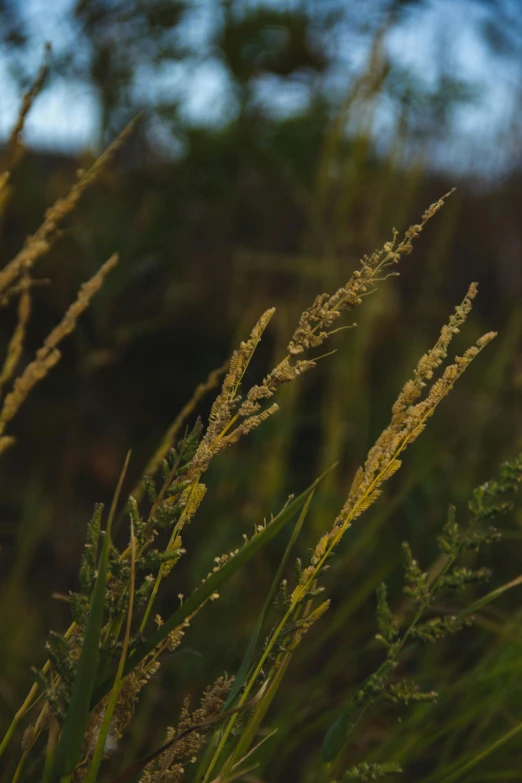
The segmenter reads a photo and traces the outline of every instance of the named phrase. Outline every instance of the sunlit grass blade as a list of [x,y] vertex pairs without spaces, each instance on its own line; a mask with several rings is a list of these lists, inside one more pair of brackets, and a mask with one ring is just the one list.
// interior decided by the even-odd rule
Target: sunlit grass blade
[[91,698],[98,667],[100,639],[103,623],[110,544],[111,540],[110,536],[112,523],[130,457],[129,451],[114,496],[109,515],[98,566],[98,571],[93,591],[84,639],[74,681],[71,699],[56,752],[55,773],[54,777],[63,781],[69,780],[79,760],[83,742],[89,719]]
[[230,783],[235,780],[242,779],[247,779],[246,776],[252,771],[258,767],[259,765],[255,763],[251,766],[247,767],[243,766],[246,760],[256,753],[258,749],[274,736],[277,732],[277,728],[268,732],[260,741],[233,766],[229,773],[222,773],[210,783]]
[[[228,772],[232,765],[239,763],[238,759],[247,754],[270,707],[278,692],[292,658],[292,652],[286,651],[284,656],[269,674],[262,693],[259,698],[246,725],[244,726],[236,747],[224,768],[224,772]],[[314,599],[310,599],[304,609],[303,616],[309,616]],[[301,515],[303,520],[310,504],[311,497]],[[248,691],[250,683],[246,687]]]
[[271,682],[256,705],[252,716],[242,733],[237,746],[231,759],[231,763],[237,766],[241,763],[241,753],[245,757],[249,756],[258,746],[250,751],[249,749],[278,691],[291,659],[291,654],[287,653],[283,662],[280,666]]
[[[244,546],[217,571],[213,572],[158,629],[149,639],[139,646],[129,658],[124,668],[123,676],[127,675],[173,631],[195,612],[262,548],[279,533],[284,526],[303,505],[329,472],[336,467],[336,462],[317,479],[302,493],[282,509],[266,527]],[[93,706],[111,690],[113,679],[109,677],[95,690],[91,707]]]
[[288,559],[307,515],[314,494],[313,490],[308,496],[297,521],[276,573],[265,602],[249,641],[248,646],[243,659],[224,707],[224,710],[231,705],[245,683],[248,673],[252,663],[260,634],[267,615],[272,605],[278,590],[284,571]]

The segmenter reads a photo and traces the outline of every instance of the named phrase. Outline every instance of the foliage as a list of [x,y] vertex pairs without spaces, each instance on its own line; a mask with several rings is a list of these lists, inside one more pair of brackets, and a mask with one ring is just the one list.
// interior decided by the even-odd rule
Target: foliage
[[[346,610],[327,599],[346,559],[341,548],[359,517],[371,526],[368,510],[377,515],[401,466],[406,449],[415,442],[442,401],[496,334],[487,332],[448,364],[449,345],[468,318],[478,287],[473,283],[429,350],[423,354],[399,394],[388,422],[358,469],[337,513],[323,513],[320,526],[309,521],[332,474],[328,469],[296,498],[290,497],[279,513],[263,520],[264,508],[276,506],[277,498],[253,497],[254,531],[240,540],[237,530],[242,506],[231,504],[233,551],[205,547],[208,530],[201,532],[209,497],[217,490],[212,471],[226,470],[229,452],[245,453],[247,435],[254,443],[269,426],[284,429],[284,392],[298,387],[301,375],[315,372],[326,357],[315,353],[340,330],[336,321],[355,310],[365,313],[381,281],[397,274],[397,264],[445,202],[445,196],[434,203],[401,237],[396,230],[380,250],[365,256],[348,281],[332,293],[317,296],[276,348],[280,352],[272,366],[257,383],[252,375],[275,311],[267,308],[227,364],[202,387],[210,392],[223,375],[221,387],[204,421],[192,416],[196,403],[189,403],[169,430],[135,490],[119,503],[128,463],[122,471],[106,526],[101,503],[95,507],[79,569],[77,589],[68,595],[72,622],[65,634],[50,632],[47,645],[48,660],[34,673],[36,682],[9,725],[0,750],[11,753],[24,726],[17,766],[5,779],[15,781],[43,775],[44,781],[95,780],[107,773],[121,781],[139,773],[145,783],[186,778],[202,781],[242,779],[254,770],[270,780],[270,765],[278,762],[277,735],[267,729],[284,713],[281,693],[300,654],[313,660],[312,648]],[[339,702],[348,688],[327,701],[323,716],[311,729],[315,739],[325,735],[322,764],[319,752],[305,756],[312,770],[298,775],[301,780],[375,780],[398,773],[409,762],[383,740],[362,753],[355,734],[400,705],[408,706],[413,722],[437,695],[411,676],[412,661],[423,659],[420,642],[442,642],[443,656],[452,650],[450,636],[465,629],[473,612],[501,597],[514,583],[473,600],[473,591],[490,573],[469,559],[483,545],[499,538],[490,521],[512,508],[512,497],[522,477],[520,457],[505,463],[498,477],[480,486],[472,495],[464,526],[452,506],[439,540],[440,558],[424,573],[408,544],[403,545],[405,564],[402,604],[393,612],[383,585],[377,590],[378,640],[386,659],[360,684],[339,718]],[[178,721],[166,730],[165,743],[130,763],[107,751],[133,745],[127,738],[139,721],[139,711],[163,670],[177,669],[178,655],[190,649],[184,640],[199,620],[220,612],[208,604],[239,590],[236,578],[247,570],[254,584],[255,564],[295,516],[299,516],[278,567],[270,569],[269,588],[236,678],[219,673],[192,712],[185,698]],[[35,357],[16,377],[26,337],[36,264],[57,237],[57,224],[71,213],[87,185],[91,184],[131,131],[132,125],[87,173],[82,172],[70,195],[50,209],[43,223],[0,274],[5,306],[18,299],[16,324],[6,347],[2,381],[11,387],[3,399],[0,423],[10,431],[0,442],[5,450],[12,445],[11,424],[33,387],[53,369],[60,357],[56,346],[75,329],[78,320],[115,262],[113,256],[83,289]],[[199,546],[206,576],[165,613],[160,605],[163,589],[182,575],[185,561],[199,556]],[[313,544],[307,556],[297,557],[293,578],[286,572],[290,554],[306,536]],[[299,710],[285,729],[290,750],[292,733],[303,748]],[[481,751],[487,757],[514,735],[513,730]],[[451,771],[457,777],[477,763],[468,757]],[[352,652],[366,656],[364,629]],[[377,744],[393,761],[374,759]],[[120,521],[120,539],[113,540],[113,521]],[[466,595],[464,606],[454,609],[455,595]],[[393,743],[394,731],[388,727],[384,737]],[[369,583],[379,575],[370,568]],[[21,127],[11,148],[16,151]],[[442,663],[436,673],[444,681]]]

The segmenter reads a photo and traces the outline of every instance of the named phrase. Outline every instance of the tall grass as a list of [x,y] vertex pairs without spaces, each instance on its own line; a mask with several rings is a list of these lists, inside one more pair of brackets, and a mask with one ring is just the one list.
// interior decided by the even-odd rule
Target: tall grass
[[[339,474],[334,483],[343,487],[344,501],[332,512],[332,486],[342,441],[343,402],[348,399],[369,432],[365,402],[357,397],[366,337],[378,316],[377,286],[391,286],[401,260],[412,252],[415,240],[446,203],[449,193],[431,205],[401,237],[395,229],[381,248],[364,257],[342,285],[335,268],[328,276],[337,280],[334,292],[317,294],[293,324],[290,307],[275,330],[273,366],[257,382],[251,378],[257,352],[278,317],[273,306],[264,310],[223,367],[211,372],[171,425],[135,489],[126,497],[123,491],[131,455],[127,455],[108,515],[99,503],[94,510],[78,572],[78,590],[68,596],[71,624],[64,633],[49,632],[45,662],[35,654],[34,684],[10,719],[0,747],[5,781],[140,780],[144,783],[281,779],[285,754],[292,758],[307,746],[304,765],[291,771],[292,781],[374,780],[399,773],[411,758],[440,756],[428,779],[462,779],[516,738],[520,723],[507,717],[502,731],[492,732],[492,723],[511,695],[499,682],[517,669],[513,622],[498,624],[499,650],[474,650],[480,664],[460,660],[451,636],[463,634],[474,613],[487,626],[483,610],[519,583],[516,579],[477,598],[472,588],[487,580],[489,572],[472,554],[500,537],[492,520],[509,510],[522,476],[522,458],[515,457],[472,493],[466,510],[450,508],[438,538],[439,552],[430,566],[421,567],[409,544],[404,544],[404,581],[391,602],[382,580],[388,571],[367,561],[354,590],[335,608],[328,597],[334,583],[346,579],[346,558],[337,556],[354,524],[363,529],[353,546],[363,558],[368,536],[381,536],[391,508],[374,506],[446,396],[497,335],[488,331],[452,359],[448,359],[453,339],[465,325],[479,288],[472,282],[430,348],[425,348],[398,393],[387,422],[351,478]],[[187,696],[164,725],[164,743],[124,762],[146,693],[154,687],[160,667],[176,668],[194,622],[220,612],[220,593],[235,593],[238,574],[251,568],[274,539],[284,539],[258,613],[251,617],[251,634],[234,673],[221,673],[208,686],[195,709]],[[59,345],[71,332],[118,259],[113,255],[85,285],[31,361],[20,370],[38,260],[51,249],[61,224],[131,132],[134,122],[48,212],[41,226],[0,273],[0,304],[17,303],[16,325],[7,344],[1,374],[0,453],[14,446],[14,420],[35,386],[49,374],[60,359]],[[251,499],[245,514],[253,525],[250,535],[235,532],[242,510],[229,501],[235,548],[225,552],[206,548],[205,507],[227,453],[250,441],[263,450],[258,434],[270,426],[275,434],[260,473],[247,476]],[[331,365],[319,476],[270,515],[274,500],[285,491],[292,413],[301,392],[301,376],[314,373],[319,363]],[[445,693],[436,707],[431,704],[446,676],[441,660],[427,657],[430,687],[423,688],[410,674],[423,645],[441,643],[454,654],[461,673],[455,693]],[[161,615],[161,594],[166,584],[176,584],[176,571],[189,559],[202,558],[207,575],[166,614]],[[338,626],[352,622],[366,598],[377,591],[377,617],[364,618],[365,627],[352,650],[330,650]],[[9,148],[1,187],[8,187],[10,171],[18,161],[24,117],[45,76],[43,72],[27,98]],[[289,705],[277,698],[300,658],[309,661],[313,676],[299,684]],[[311,216],[311,245],[321,235],[320,224],[328,215],[327,179],[319,170],[317,210]],[[329,694],[330,675],[345,664],[353,670],[352,687]],[[193,416],[198,402],[220,384],[206,422]],[[330,347],[342,337],[355,346],[346,366]],[[306,557],[296,556],[307,527],[314,542]],[[340,141],[333,133],[323,163],[326,172]],[[126,521],[124,545],[113,533],[117,519]],[[387,715],[401,709],[401,729],[390,728]],[[381,718],[384,729],[369,741],[365,735]],[[467,734],[479,703],[482,719],[473,725],[474,743]],[[472,746],[456,759],[456,742]],[[335,236],[336,251],[347,241],[345,236]],[[355,328],[353,312],[361,313],[361,327]],[[462,703],[457,718],[452,699]]]

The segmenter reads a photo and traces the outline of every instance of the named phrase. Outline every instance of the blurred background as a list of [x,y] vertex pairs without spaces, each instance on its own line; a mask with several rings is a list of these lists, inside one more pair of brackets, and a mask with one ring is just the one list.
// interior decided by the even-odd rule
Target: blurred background
[[[374,590],[386,578],[394,597],[400,589],[400,542],[407,537],[426,568],[436,556],[435,540],[450,501],[463,511],[471,489],[491,476],[501,461],[522,449],[522,2],[518,0],[273,0],[23,0],[0,0],[0,138],[7,141],[25,90],[41,66],[46,41],[52,43],[51,72],[26,124],[26,154],[13,176],[1,220],[0,264],[7,262],[41,221],[46,206],[67,192],[78,168],[85,168],[138,111],[145,119],[66,226],[58,244],[34,271],[52,284],[36,288],[25,358],[27,362],[87,278],[116,250],[122,259],[64,349],[63,361],[32,395],[11,429],[18,443],[2,458],[0,508],[0,625],[10,630],[0,638],[0,724],[7,723],[31,681],[30,666],[43,662],[45,633],[68,625],[66,594],[75,587],[86,524],[95,501],[110,501],[127,449],[132,448],[129,490],[193,388],[224,360],[268,305],[278,309],[246,382],[255,382],[283,353],[300,313],[321,291],[333,291],[347,280],[359,259],[417,220],[428,205],[456,185],[458,190],[417,241],[414,254],[401,262],[401,278],[386,281],[356,314],[357,328],[334,337],[337,353],[280,395],[281,413],[216,462],[208,476],[209,494],[184,542],[189,554],[172,575],[163,595],[164,614],[207,573],[216,554],[226,551],[337,458],[341,465],[319,494],[302,543],[304,555],[345,499],[350,478],[381,430],[401,386],[473,279],[480,287],[474,314],[457,342],[458,351],[489,329],[499,330],[498,340],[476,362],[410,452],[380,501],[350,532],[328,576],[333,610],[301,647],[273,717],[280,747],[263,780],[308,780],[310,762],[342,701],[381,658],[375,644]],[[520,637],[517,595],[492,609],[473,631],[421,655],[409,665],[424,687],[442,690],[438,707],[419,707],[397,724],[397,713],[368,720],[347,759],[398,760],[406,765],[406,780],[440,780],[458,755],[488,743],[495,728],[520,720]],[[184,693],[198,693],[222,671],[235,672],[284,543],[276,541],[193,625],[183,650],[165,665],[142,699],[136,728],[120,754],[128,762],[162,741],[162,727],[175,721]],[[495,585],[521,574],[521,515],[506,521],[503,542],[486,555]],[[17,317],[14,309],[1,312],[0,343],[5,345]],[[505,749],[506,781],[521,762],[516,742]],[[207,414],[212,394],[198,411]]]

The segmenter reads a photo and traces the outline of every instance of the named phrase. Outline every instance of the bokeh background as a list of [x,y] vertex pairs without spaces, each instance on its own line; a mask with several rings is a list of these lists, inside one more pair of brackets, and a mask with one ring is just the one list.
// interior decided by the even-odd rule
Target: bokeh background
[[[336,710],[377,661],[373,591],[382,578],[400,590],[400,542],[407,537],[427,568],[436,554],[435,538],[451,501],[463,512],[468,493],[522,448],[522,3],[518,0],[430,0],[348,2],[344,0],[53,0],[0,1],[0,138],[8,139],[24,91],[39,69],[47,40],[53,47],[49,77],[26,125],[26,154],[13,176],[1,223],[0,262],[6,263],[41,220],[44,211],[138,111],[145,112],[140,126],[66,226],[59,243],[35,272],[52,283],[36,289],[25,362],[73,298],[78,287],[115,250],[122,260],[65,347],[63,361],[29,399],[13,428],[18,444],[2,459],[0,506],[0,628],[0,713],[0,724],[7,722],[31,681],[30,666],[42,664],[46,629],[67,627],[67,591],[74,589],[87,521],[95,501],[109,501],[128,448],[132,450],[129,490],[169,424],[200,381],[221,364],[267,306],[278,308],[248,380],[253,382],[281,355],[300,313],[320,291],[333,291],[347,280],[359,258],[417,220],[426,207],[455,185],[458,190],[427,228],[396,278],[386,281],[357,314],[358,328],[335,336],[336,354],[280,396],[281,412],[233,452],[224,454],[209,473],[209,495],[184,543],[189,553],[173,574],[162,598],[164,614],[208,572],[214,556],[236,546],[241,537],[337,458],[341,464],[318,497],[302,545],[305,554],[343,502],[352,474],[387,421],[396,394],[471,281],[479,281],[480,295],[457,350],[492,328],[500,337],[475,364],[437,414],[376,506],[354,526],[330,572],[331,614],[302,645],[274,715],[277,751],[264,774],[269,781],[308,780],[311,761]],[[396,713],[372,718],[362,729],[348,757],[403,761],[408,780],[440,780],[460,753],[486,746],[499,728],[521,720],[519,600],[514,593],[484,616],[476,629],[409,664],[424,686],[442,690],[438,707],[416,709],[398,725]],[[184,649],[165,665],[143,698],[134,730],[119,757],[129,761],[162,741],[162,727],[174,720],[186,692],[196,695],[223,670],[236,670],[284,542],[276,542],[194,624]],[[494,567],[494,585],[521,574],[521,516],[506,520],[503,542],[484,559]],[[481,779],[509,780],[521,761],[516,741],[504,747],[505,776]],[[6,344],[16,312],[1,313],[0,344]]]

